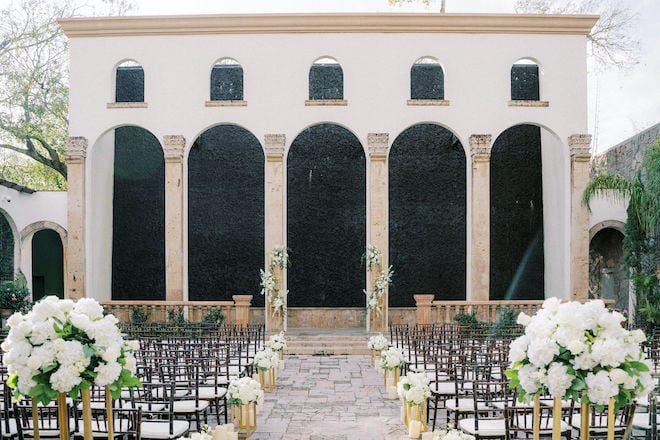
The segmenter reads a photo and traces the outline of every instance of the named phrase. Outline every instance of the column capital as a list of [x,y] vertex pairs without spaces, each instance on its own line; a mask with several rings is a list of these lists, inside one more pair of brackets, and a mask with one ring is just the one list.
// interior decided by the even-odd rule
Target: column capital
[[375,158],[384,158],[387,156],[389,140],[389,133],[369,133],[367,139],[368,152],[370,157]]
[[264,137],[265,152],[268,159],[282,159],[284,155],[285,149],[286,138],[285,134],[265,134]]
[[86,155],[86,151],[88,147],[88,142],[87,138],[83,137],[69,137],[66,139],[65,150],[65,160],[67,164],[72,163],[81,163],[85,161]]
[[186,141],[184,136],[180,135],[163,135],[164,154],[164,158],[166,162],[182,162]]
[[492,146],[492,135],[488,134],[474,134],[469,137],[470,152],[472,157],[476,160],[489,160],[491,152]]
[[591,160],[591,155],[590,148],[591,140],[592,136],[588,134],[575,134],[568,137],[568,142],[571,159],[574,161],[578,161],[582,162]]

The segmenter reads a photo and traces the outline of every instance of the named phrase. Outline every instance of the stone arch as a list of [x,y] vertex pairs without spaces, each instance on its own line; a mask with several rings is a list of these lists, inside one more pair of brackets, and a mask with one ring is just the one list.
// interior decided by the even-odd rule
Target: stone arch
[[490,170],[490,299],[496,300],[507,299],[543,299],[545,282],[543,173],[541,128],[534,125],[524,124],[511,127],[501,133],[494,142],[491,153]]
[[196,139],[187,155],[188,175],[188,288],[190,300],[230,300],[233,294],[253,294],[253,305],[263,306],[263,296],[255,294],[259,291],[259,269],[264,267],[264,164],[265,158],[261,142],[248,130],[235,124],[219,124],[206,129]]
[[295,307],[364,307],[365,272],[359,263],[366,247],[366,157],[363,146],[358,139],[350,130],[333,123],[320,123],[311,126],[299,133],[290,146],[287,157],[287,244],[290,250],[291,266],[288,270],[289,305]]
[[618,231],[625,235],[625,223],[621,221],[617,220],[605,220],[594,225],[590,228],[589,233],[589,240],[591,241],[597,233],[604,229],[610,228]]
[[623,242],[625,233],[617,227],[620,222],[612,221],[611,226],[605,226],[603,221],[602,226],[590,237],[589,252],[589,298],[615,299],[615,307],[621,309],[627,309],[629,302],[629,284],[625,269]]
[[48,221],[39,221],[31,224],[23,228],[21,232],[21,239],[24,240],[28,239],[30,236],[39,231],[45,229],[50,229],[58,233],[63,244],[66,248],[67,232],[61,225],[54,222]]
[[466,230],[467,196],[466,156],[464,147],[452,131],[438,124],[420,123],[407,128],[396,137],[389,152],[389,263],[394,266],[395,276],[389,291],[390,306],[414,306],[413,293],[435,293],[437,299],[450,300],[466,299],[466,271],[467,239]]

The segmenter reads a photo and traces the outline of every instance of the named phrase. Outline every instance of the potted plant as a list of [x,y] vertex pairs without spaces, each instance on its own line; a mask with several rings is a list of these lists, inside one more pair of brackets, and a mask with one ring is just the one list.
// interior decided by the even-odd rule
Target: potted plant
[[25,276],[21,272],[14,281],[6,282],[0,285],[0,313],[4,319],[16,312],[20,312],[24,313],[30,310],[32,306],[30,294],[26,284]]

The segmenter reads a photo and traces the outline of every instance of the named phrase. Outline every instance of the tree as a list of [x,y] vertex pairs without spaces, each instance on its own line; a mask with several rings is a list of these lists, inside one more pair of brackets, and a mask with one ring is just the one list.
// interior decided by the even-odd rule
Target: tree
[[613,0],[516,0],[514,8],[517,13],[558,14],[598,14],[600,18],[588,36],[590,51],[599,68],[615,67],[620,68],[627,68],[635,65],[638,61],[639,41],[632,37],[632,31],[637,19],[637,14],[621,2]]
[[632,180],[616,175],[598,175],[591,180],[585,189],[583,196],[583,204],[588,207],[593,197],[600,196],[628,199],[627,220],[624,231],[625,235],[623,243],[625,265],[631,279],[635,292],[637,311],[635,323],[648,330],[660,320],[660,151],[660,137],[645,153],[642,171]]
[[62,17],[71,17],[82,13],[93,15],[105,13],[122,14],[133,6],[128,0],[104,0],[95,8],[83,7],[74,0],[21,0],[16,3],[9,3],[0,13],[0,116],[0,148],[11,151],[20,155],[3,155],[5,159],[0,167],[0,177],[39,189],[65,189],[67,169],[64,159],[64,147],[68,126],[68,52],[67,41],[56,20]]

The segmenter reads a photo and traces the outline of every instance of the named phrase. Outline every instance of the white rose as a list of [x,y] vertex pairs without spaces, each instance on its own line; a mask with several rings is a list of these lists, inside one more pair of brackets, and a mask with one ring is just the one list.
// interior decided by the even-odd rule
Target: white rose
[[612,382],[618,385],[620,385],[624,383],[630,376],[624,370],[617,368],[610,370],[609,375]]
[[7,321],[7,325],[11,328],[18,326],[23,320],[24,322],[24,317],[22,314],[18,313],[14,313],[9,317]]
[[509,354],[509,361],[512,363],[521,361],[525,359],[527,355],[527,348],[529,344],[529,336],[523,335],[515,339],[510,343]]
[[81,313],[76,312],[72,312],[69,316],[71,323],[76,327],[86,332],[88,328],[92,323],[92,322],[88,315]]
[[590,370],[594,368],[598,363],[588,351],[584,351],[579,355],[574,358],[571,362],[576,370]]
[[105,386],[111,384],[117,380],[122,370],[122,366],[116,362],[111,362],[107,363],[102,363],[97,366],[94,371],[98,374],[95,379],[95,383],[100,386]]
[[524,326],[526,326],[530,323],[532,318],[528,315],[521,311],[517,318],[517,324]]
[[60,392],[67,393],[75,386],[79,385],[82,380],[74,366],[68,366],[62,365],[50,376],[50,382],[53,389]]
[[615,396],[618,394],[619,390],[618,386],[611,381],[608,372],[601,370],[597,374],[589,373],[585,379],[587,386],[587,394],[589,399],[592,403],[604,405],[608,404],[610,398]]
[[559,354],[559,349],[555,341],[548,339],[544,339],[540,340],[533,340],[529,345],[527,352],[528,357],[530,362],[539,368],[544,367],[550,363],[555,356]]
[[58,336],[51,322],[47,321],[33,325],[32,332],[30,336],[30,340],[33,345],[40,345],[46,342],[46,341],[56,339]]
[[534,394],[538,391],[542,384],[545,380],[545,370],[536,368],[533,364],[528,364],[519,368],[518,373],[518,378],[521,386],[527,394]]
[[566,365],[557,362],[553,362],[548,369],[545,383],[548,388],[548,390],[553,397],[563,397],[575,378],[575,376],[568,373],[568,369]]
[[95,299],[89,298],[80,298],[76,303],[74,307],[74,311],[80,313],[87,315],[91,321],[103,318],[104,309]]
[[31,320],[35,323],[46,321],[51,318],[54,318],[62,322],[65,322],[65,312],[59,308],[59,299],[55,296],[48,296],[34,305],[31,312]]
[[592,356],[600,365],[605,366],[618,367],[625,359],[627,353],[621,340],[615,339],[598,339],[593,343],[591,351]]
[[587,344],[583,341],[578,339],[573,339],[575,340],[570,341],[568,345],[565,347],[574,355],[578,355],[584,352],[588,348]]
[[542,306],[542,308],[547,310],[552,313],[557,311],[561,302],[562,301],[558,298],[556,297],[552,297],[545,300]]

